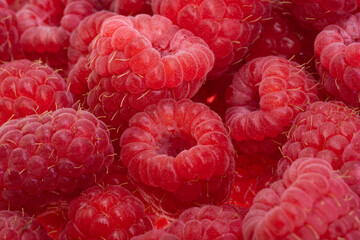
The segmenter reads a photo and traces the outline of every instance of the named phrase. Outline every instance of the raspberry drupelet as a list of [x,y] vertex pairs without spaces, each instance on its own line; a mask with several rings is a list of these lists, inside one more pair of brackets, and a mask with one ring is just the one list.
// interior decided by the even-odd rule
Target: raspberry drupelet
[[178,0],[152,0],[152,6],[154,13],[159,14],[168,18],[175,24],[194,33],[197,36],[203,38],[215,55],[215,65],[209,76],[216,78],[223,74],[231,64],[239,61],[245,56],[249,45],[258,35],[261,30],[261,20],[269,15],[270,11],[270,3],[266,0],[248,0],[244,1],[228,0],[190,0],[186,1]]
[[[166,201],[160,196],[166,196],[172,199],[173,203],[178,202],[173,209],[165,210],[175,214],[184,205],[189,206],[200,203],[220,203],[228,197],[233,179],[234,163],[234,152],[230,139],[221,119],[218,115],[203,104],[193,102],[189,100],[181,100],[177,102],[172,99],[165,99],[156,104],[149,106],[142,112],[136,114],[129,122],[129,127],[120,138],[121,152],[121,160],[128,169],[130,176],[145,194],[145,198],[157,204],[156,201]],[[152,194],[159,191],[160,199],[153,199]]]
[[359,98],[360,84],[360,44],[358,40],[360,37],[360,13],[357,13],[346,18],[334,25],[329,25],[321,32],[317,36],[314,43],[316,60],[317,62],[316,67],[321,79],[321,83],[328,92],[337,98],[343,100],[348,104],[356,107],[360,106]]
[[214,58],[213,54],[204,41],[190,32],[173,25],[169,19],[158,15],[151,16],[143,14],[139,14],[134,17],[116,16],[109,18],[103,22],[99,35],[92,44],[92,51],[90,57],[90,67],[92,71],[89,77],[88,84],[90,91],[87,97],[87,103],[94,114],[102,119],[108,124],[118,129],[128,121],[130,117],[138,111],[142,111],[147,106],[156,103],[162,99],[170,97],[176,99],[191,98],[200,88],[214,63]]
[[104,123],[100,121],[91,113],[81,110],[76,111],[69,108],[65,108],[52,112],[47,112],[42,114],[32,115],[23,118],[11,120],[0,127],[0,146],[1,150],[0,161],[0,191],[3,199],[11,205],[34,209],[45,206],[54,193],[62,194],[69,193],[89,187],[105,172],[107,167],[112,163],[114,156],[113,147],[110,141],[108,131]]
[[32,61],[24,59],[22,60],[17,60],[0,65],[0,125],[11,118],[18,118],[33,114],[41,113],[66,107],[72,107],[74,103],[73,98],[67,89],[66,82],[55,70],[48,66],[43,64],[39,61]]
[[243,221],[243,232],[245,240],[276,239],[338,239],[342,238],[347,239],[360,239],[359,221],[360,213],[358,196],[353,192],[350,189],[340,176],[333,172],[331,165],[322,159],[314,158],[298,158],[285,173],[283,179],[277,181],[268,188],[264,189],[257,194],[253,204]]
[[23,240],[50,240],[53,238],[50,238],[42,225],[33,218],[29,216],[24,212],[16,211],[0,210],[0,239]]
[[230,129],[230,136],[235,142],[240,151],[247,153],[260,152],[266,152],[270,153],[276,151],[278,147],[277,141],[283,141],[281,133],[287,129],[296,115],[304,110],[311,103],[318,100],[316,87],[314,79],[296,63],[280,57],[270,56],[255,59],[243,66],[235,75],[231,85],[227,88],[225,99],[230,106],[226,111],[226,123]]
[[71,240],[75,239],[79,240],[98,239],[129,239],[134,236],[142,234],[152,229],[151,221],[145,213],[144,205],[126,189],[117,185],[111,185],[106,187],[96,186],[90,188],[86,190],[77,198],[70,203],[68,214],[70,220],[63,231],[60,236],[60,240]]
[[330,163],[335,171],[340,169],[345,162],[351,161],[357,159],[358,155],[355,141],[359,140],[360,135],[355,135],[360,129],[360,118],[355,109],[347,106],[342,102],[319,102],[309,105],[305,111],[301,113],[295,118],[292,126],[287,135],[287,141],[282,147],[283,158],[279,161],[277,173],[281,176],[293,161],[300,157],[316,157],[324,160]]

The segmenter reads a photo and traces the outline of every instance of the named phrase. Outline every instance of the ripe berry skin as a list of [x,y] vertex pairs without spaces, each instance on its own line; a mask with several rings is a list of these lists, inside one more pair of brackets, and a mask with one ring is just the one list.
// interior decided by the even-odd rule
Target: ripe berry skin
[[168,18],[175,24],[194,33],[197,36],[203,38],[215,55],[215,65],[209,76],[216,78],[223,74],[232,63],[239,61],[244,57],[247,52],[248,45],[256,38],[261,30],[261,26],[260,21],[268,16],[270,6],[269,2],[260,0],[252,1],[198,0],[190,0],[186,1],[178,0],[152,0],[152,8],[155,14],[159,14]]
[[176,236],[172,234],[170,234],[163,230],[152,230],[142,235],[136,236],[130,239],[133,240],[181,240],[181,238],[179,238]]
[[354,109],[347,106],[342,102],[319,102],[312,103],[303,113],[300,113],[294,120],[293,125],[287,135],[288,141],[282,147],[283,158],[279,161],[277,173],[281,176],[292,162],[301,157],[316,157],[324,160],[331,164],[333,169],[337,170],[341,168],[344,163],[356,159],[356,151],[352,151],[354,146],[350,143],[356,142],[355,136],[356,132],[360,130],[360,118]]
[[121,154],[121,160],[128,169],[131,178],[140,185],[140,190],[144,192],[146,199],[155,202],[159,200],[152,197],[158,193],[159,196],[167,196],[180,204],[173,204],[173,208],[168,211],[176,213],[184,204],[188,206],[198,203],[220,203],[229,195],[231,183],[233,179],[234,161],[234,153],[230,139],[220,117],[205,105],[187,100],[176,101],[172,99],[163,99],[159,103],[150,106],[130,119],[128,128],[120,138]]
[[16,211],[0,210],[0,239],[23,240],[52,240],[47,234],[43,226],[34,219],[23,212]]
[[45,206],[53,193],[69,193],[91,186],[97,178],[101,177],[101,172],[105,172],[105,168],[113,162],[113,148],[110,141],[108,131],[104,123],[98,120],[95,116],[88,112],[80,110],[76,111],[67,107],[53,112],[44,113],[40,115],[31,115],[24,118],[11,120],[0,127],[0,144],[2,151],[0,162],[1,166],[0,183],[2,198],[12,205],[28,208],[35,208]]
[[118,185],[112,185],[107,187],[94,186],[86,190],[77,198],[70,203],[68,214],[70,220],[67,224],[60,237],[61,240],[71,240],[75,239],[79,240],[96,239],[129,239],[134,236],[142,234],[152,229],[151,220],[146,216],[144,206],[140,200],[135,197],[126,189]]
[[360,47],[358,40],[360,36],[360,13],[349,16],[340,21],[336,24],[330,25],[325,28],[317,36],[314,43],[316,60],[316,64],[317,70],[321,78],[321,83],[327,91],[338,99],[341,99],[348,104],[356,107],[360,106],[358,95],[360,88],[360,67],[359,63],[360,57],[359,53]]
[[278,146],[274,143],[283,141],[281,133],[288,128],[295,116],[305,109],[308,104],[318,100],[315,80],[296,63],[280,57],[270,56],[255,59],[243,66],[235,75],[231,84],[226,91],[225,100],[230,106],[226,111],[226,123],[230,129],[230,135],[240,150],[246,153],[259,152],[265,152],[269,153],[277,151]]
[[171,97],[176,99],[191,98],[199,89],[213,65],[214,55],[203,40],[195,36],[190,32],[173,25],[169,19],[158,15],[151,16],[143,14],[139,14],[134,17],[116,16],[109,18],[103,22],[99,37],[92,42],[92,51],[90,57],[91,68],[92,72],[89,77],[88,84],[90,91],[87,97],[87,103],[94,114],[99,117],[103,117],[104,121],[115,128],[121,128],[136,112],[141,111],[147,106],[156,103],[162,99]]
[[41,113],[65,107],[71,107],[73,104],[73,96],[67,91],[67,87],[64,79],[52,68],[38,61],[32,62],[33,61],[23,59],[14,61],[0,65],[0,122],[1,124],[12,118],[18,118],[33,114]]
[[257,194],[254,200],[254,203],[245,217],[243,223],[244,240],[257,239],[356,239],[360,234],[358,223],[358,219],[360,215],[359,202],[359,198],[337,174],[333,172],[331,165],[322,159],[314,158],[298,158],[285,173],[282,179],[272,184],[270,188],[264,189]]

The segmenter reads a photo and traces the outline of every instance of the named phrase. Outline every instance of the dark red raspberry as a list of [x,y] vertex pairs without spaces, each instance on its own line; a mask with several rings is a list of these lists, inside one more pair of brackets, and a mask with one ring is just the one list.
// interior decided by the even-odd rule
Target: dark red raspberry
[[189,0],[185,1],[179,0],[152,0],[153,12],[168,17],[175,24],[194,33],[197,36],[203,38],[215,55],[215,64],[213,69],[209,75],[212,77],[217,77],[226,71],[230,64],[241,60],[245,55],[247,51],[249,43],[257,37],[261,29],[260,21],[269,14],[270,1],[264,0],[246,0],[242,1],[234,0]]
[[33,59],[41,57],[43,61],[54,67],[60,67],[67,65],[67,52],[66,48],[69,44],[70,33],[74,30],[83,18],[95,12],[95,1],[71,0],[48,0],[40,1],[32,0],[27,4],[26,4],[16,13],[19,20],[19,26],[22,33],[20,42],[22,49],[26,52],[28,57]]
[[70,37],[70,45],[68,49],[69,66],[70,70],[67,80],[70,86],[70,91],[79,99],[81,103],[85,103],[86,93],[89,91],[87,81],[91,71],[88,60],[90,47],[89,46],[94,38],[100,33],[100,29],[102,25],[103,21],[110,17],[117,15],[107,11],[100,11],[88,16],[81,21],[77,28],[75,28]]
[[70,220],[61,234],[60,240],[69,240],[76,239],[80,240],[97,239],[129,239],[134,236],[142,234],[152,229],[151,220],[146,216],[144,206],[140,201],[124,188],[120,186],[113,185],[104,188],[97,186],[87,189],[77,198],[70,203],[68,214]]
[[199,240],[220,240],[225,239],[242,240],[242,226],[243,214],[234,207],[230,205],[216,206],[210,205],[206,205],[202,207],[195,207],[185,210],[176,221],[169,226],[166,231],[178,237],[182,240],[198,239]]
[[283,142],[281,133],[287,129],[296,115],[305,109],[307,105],[317,100],[317,91],[314,79],[296,63],[280,57],[269,56],[255,59],[243,66],[235,75],[231,84],[228,88],[226,94],[226,101],[230,106],[226,111],[226,123],[230,129],[230,137],[235,140],[238,148],[245,153],[258,152],[272,152],[277,151],[279,141]]
[[134,17],[117,16],[106,19],[101,28],[100,34],[94,41],[92,45],[93,49],[90,58],[92,72],[89,77],[88,84],[90,91],[87,97],[87,103],[96,116],[101,117],[107,123],[118,129],[129,120],[132,115],[138,111],[142,111],[146,106],[157,103],[162,99],[171,97],[176,99],[191,98],[198,90],[204,81],[207,74],[213,66],[214,56],[203,40],[190,32],[173,25],[169,19],[158,15],[152,16],[141,14]]
[[315,52],[317,63],[317,69],[321,79],[321,83],[327,91],[336,97],[342,99],[347,103],[357,107],[360,106],[359,98],[358,96],[360,88],[360,67],[359,63],[360,59],[360,46],[358,42],[360,35],[360,12],[343,20],[336,25],[328,25],[323,31],[319,33],[315,40]]
[[0,4],[0,62],[11,61],[20,57],[21,55],[21,50],[19,41],[20,37],[17,20],[15,13],[11,10],[6,8],[2,8]]
[[98,120],[95,116],[88,112],[80,110],[76,111],[67,107],[59,110],[38,115],[32,115],[19,119],[11,120],[0,127],[0,145],[1,149],[0,162],[0,186],[2,197],[12,205],[33,209],[39,207],[45,206],[54,193],[68,193],[91,186],[113,161],[113,148],[110,142],[108,131],[104,123]]
[[243,223],[244,240],[257,239],[338,239],[342,238],[347,239],[358,239],[360,235],[359,226],[360,209],[359,208],[359,198],[337,174],[333,172],[331,165],[322,159],[314,158],[300,158],[294,162],[291,166],[285,173],[283,179],[272,184],[270,188],[264,189],[257,194],[254,200],[254,203],[245,217]]
[[71,107],[73,104],[73,96],[67,91],[67,87],[64,79],[55,71],[51,67],[44,65],[39,61],[33,62],[29,60],[18,60],[0,65],[0,122],[1,124],[12,118],[18,118],[37,113],[40,114],[46,111],[59,109],[65,107]]
[[283,1],[292,11],[295,16],[303,26],[321,31],[325,27],[330,24],[336,23],[338,21],[347,16],[352,12],[358,10],[360,3],[358,0],[292,0],[290,1]]
[[0,239],[13,240],[21,239],[22,240],[52,240],[47,234],[43,226],[34,219],[23,212],[18,211],[14,211],[2,210],[0,213]]
[[104,8],[116,13],[123,15],[135,15],[141,13],[151,14],[152,13],[151,6],[151,0],[100,0],[101,3]]
[[[278,173],[280,177],[292,162],[301,157],[315,157],[323,159],[330,163],[334,169],[339,169],[346,161],[350,161],[354,159],[352,148],[349,144],[352,140],[354,135],[360,128],[360,118],[355,110],[347,106],[341,102],[316,102],[307,107],[305,112],[301,113],[296,117],[290,130],[287,136],[288,140],[282,148],[283,157],[280,161],[278,167]],[[344,160],[345,149],[347,149],[349,159]]]
[[[176,101],[172,99],[165,99],[154,105],[149,106],[142,112],[136,114],[129,122],[129,127],[121,137],[120,143],[122,148],[121,153],[121,160],[128,169],[131,177],[135,182],[143,184],[139,186],[152,194],[157,191],[173,196],[174,200],[180,202],[177,209],[170,209],[170,211],[181,209],[181,202],[187,203],[191,206],[197,203],[218,203],[223,201],[229,194],[233,178],[234,164],[234,151],[226,130],[219,116],[205,105],[187,100]],[[155,201],[160,199],[153,199],[149,196],[149,201]]]
[[165,230],[152,230],[142,235],[136,236],[130,239],[133,240],[181,240],[181,238],[179,238],[176,236],[172,234],[167,233]]

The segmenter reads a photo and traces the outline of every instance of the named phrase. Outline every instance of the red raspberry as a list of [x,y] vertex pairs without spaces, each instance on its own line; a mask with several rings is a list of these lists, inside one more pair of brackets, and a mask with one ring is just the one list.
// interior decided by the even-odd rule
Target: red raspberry
[[340,170],[339,174],[348,185],[349,185],[350,189],[360,197],[360,163],[358,159],[356,161],[352,161],[346,162],[344,164]]
[[60,239],[65,240],[76,239],[80,240],[97,239],[129,239],[133,236],[142,234],[152,229],[151,223],[145,212],[144,205],[126,189],[120,186],[113,185],[105,188],[97,186],[87,189],[77,198],[70,203],[68,214],[70,220],[62,233]]
[[226,111],[226,123],[230,129],[230,135],[232,139],[236,141],[238,148],[245,153],[258,152],[272,152],[276,151],[278,146],[274,140],[282,141],[281,133],[289,126],[296,115],[305,109],[308,104],[317,100],[317,92],[314,79],[296,63],[280,57],[269,56],[255,59],[243,66],[235,75],[233,79],[232,84],[228,87],[225,98],[227,103],[231,105]]
[[[196,203],[218,203],[223,201],[229,194],[233,178],[234,164],[234,154],[231,142],[220,117],[205,105],[187,100],[176,101],[172,99],[161,100],[157,105],[151,105],[142,112],[136,114],[129,122],[129,127],[120,138],[121,152],[121,160],[128,169],[131,177],[135,182],[142,183],[141,188],[151,193],[158,191],[168,193],[174,197],[174,201],[181,202],[174,207],[180,209],[183,202],[191,206]],[[157,201],[150,196],[149,201]]]
[[235,0],[189,0],[185,1],[179,0],[152,0],[153,12],[168,17],[175,24],[194,33],[197,36],[203,38],[215,55],[215,63],[214,67],[209,76],[214,77],[219,76],[226,71],[230,64],[240,61],[246,54],[249,43],[254,40],[261,30],[261,26],[260,21],[268,15],[270,5],[268,0],[245,0],[241,1]]
[[100,29],[102,25],[103,21],[110,17],[117,15],[107,11],[100,11],[88,16],[82,20],[78,26],[72,33],[70,39],[70,45],[68,51],[69,65],[70,71],[67,80],[70,86],[70,91],[75,94],[77,98],[83,103],[85,103],[86,93],[89,91],[87,83],[87,80],[91,72],[88,60],[90,47],[89,46],[94,38],[100,33]]
[[17,19],[15,13],[11,10],[6,8],[2,8],[0,4],[0,62],[7,61],[11,61],[20,57],[21,55],[21,50],[19,42],[20,35],[19,33]]
[[0,0],[0,2],[3,1],[7,2],[7,3],[9,6],[9,8],[16,12],[22,8],[25,4],[29,2],[29,0]]
[[315,53],[317,61],[317,69],[321,78],[321,82],[327,91],[336,97],[341,98],[347,103],[356,106],[360,106],[358,95],[360,88],[360,67],[359,63],[360,57],[359,53],[360,47],[358,40],[360,36],[360,13],[347,18],[335,25],[328,25],[323,31],[319,33],[315,40]]
[[301,113],[296,117],[288,134],[288,140],[282,148],[283,157],[280,161],[278,167],[278,173],[280,177],[292,162],[301,157],[315,157],[323,159],[330,163],[334,169],[339,169],[345,161],[350,161],[353,159],[345,160],[343,158],[344,149],[348,148],[349,157],[353,154],[349,151],[353,148],[349,144],[357,131],[360,130],[360,118],[355,110],[348,107],[342,102],[316,102],[307,107],[305,112]]
[[146,106],[157,103],[161,99],[172,97],[176,99],[191,98],[198,90],[204,81],[207,74],[213,66],[213,54],[204,41],[191,33],[174,25],[166,18],[158,15],[152,16],[141,14],[134,17],[117,16],[109,18],[103,23],[99,37],[94,39],[93,48],[90,59],[92,72],[89,78],[88,84],[90,91],[87,97],[87,103],[96,116],[103,118],[106,123],[118,128],[129,120],[132,115],[138,111],[142,111]]
[[47,234],[45,230],[41,224],[39,224],[34,218],[30,217],[23,212],[17,211],[12,211],[2,210],[0,213],[0,239],[12,240],[19,239],[25,240],[29,239],[34,240],[52,240]]
[[0,65],[0,122],[1,124],[12,118],[18,118],[37,113],[42,113],[49,110],[54,110],[65,107],[71,107],[73,104],[73,99],[71,95],[67,90],[65,80],[54,70],[38,61],[33,62],[29,60],[18,60]]
[[347,16],[352,12],[358,10],[360,3],[358,0],[296,0],[292,0],[288,2],[283,1],[291,8],[293,13],[302,25],[307,27],[307,28],[311,27],[317,30],[321,31],[325,27],[330,24],[336,23],[338,21]]
[[17,12],[20,30],[23,32],[21,36],[21,46],[30,58],[38,58],[49,59],[48,64],[60,67],[67,64],[67,52],[65,48],[69,46],[69,40],[71,32],[75,29],[82,19],[88,15],[92,14],[95,10],[95,2],[92,0],[88,1],[78,0],[48,0],[40,1],[32,0]]
[[176,236],[172,234],[167,233],[165,230],[152,230],[142,235],[136,236],[130,239],[133,240],[182,240]]
[[258,193],[254,200],[254,203],[245,217],[243,223],[244,240],[257,239],[338,239],[342,238],[347,239],[357,239],[360,235],[358,220],[360,216],[359,199],[357,195],[349,189],[348,185],[333,171],[331,165],[322,159],[312,158],[300,158],[294,162],[291,166],[285,173],[283,179],[272,184],[270,188],[264,189]]
[[185,210],[176,221],[169,226],[166,231],[179,237],[179,239],[186,240],[190,239],[207,240],[216,240],[227,239],[242,240],[242,225],[243,215],[236,208],[230,205],[216,206],[210,205],[206,205],[202,207],[195,207]]
[[0,0],[0,8],[8,8],[9,7],[7,1],[5,0]]
[[39,115],[32,115],[19,119],[11,120],[0,127],[0,145],[1,149],[0,162],[0,187],[3,198],[11,204],[18,206],[23,206],[30,209],[45,206],[53,193],[68,193],[91,186],[100,175],[113,162],[113,150],[105,124],[97,119],[94,115],[86,111],[64,108],[53,112],[46,113]]

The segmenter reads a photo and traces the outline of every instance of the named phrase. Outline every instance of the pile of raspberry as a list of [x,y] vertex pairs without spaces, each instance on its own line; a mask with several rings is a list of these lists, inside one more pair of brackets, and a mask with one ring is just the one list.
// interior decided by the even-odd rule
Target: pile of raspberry
[[50,240],[237,240],[360,239],[360,57],[360,0],[52,0],[0,0],[0,239]]

